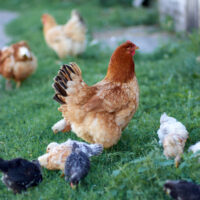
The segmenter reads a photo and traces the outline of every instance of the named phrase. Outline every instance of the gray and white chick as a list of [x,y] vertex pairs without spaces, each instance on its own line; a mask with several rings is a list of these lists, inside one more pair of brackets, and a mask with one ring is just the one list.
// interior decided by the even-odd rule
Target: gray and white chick
[[80,142],[75,140],[68,139],[67,142],[68,143],[72,146],[75,144],[77,145],[74,145],[89,157],[96,156],[101,154],[103,150],[103,145],[99,144],[88,144],[84,142]]
[[73,188],[79,184],[80,180],[81,180],[86,177],[90,169],[90,161],[88,155],[82,151],[76,143],[73,144],[72,152],[68,157],[65,164],[65,171],[64,169],[65,176],[65,180],[71,184],[69,185]]
[[13,159],[7,161],[0,158],[0,170],[3,174],[2,181],[5,185],[15,193],[20,193],[30,187],[35,186],[42,182],[43,178],[42,177],[41,168],[39,163],[37,160],[31,161],[33,162],[20,158]]
[[169,180],[165,182],[164,187],[164,191],[174,199],[177,200],[200,200],[200,185],[198,185],[194,183],[183,180],[179,180],[175,181],[173,180]]

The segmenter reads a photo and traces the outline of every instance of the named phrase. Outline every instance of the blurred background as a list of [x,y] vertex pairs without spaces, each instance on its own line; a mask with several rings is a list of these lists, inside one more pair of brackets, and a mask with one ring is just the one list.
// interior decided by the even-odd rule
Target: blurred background
[[[200,0],[167,0],[169,1],[161,0],[93,0],[95,1],[77,0],[73,1],[67,0],[53,0],[49,1],[45,0],[41,2],[38,0],[24,1],[26,0],[10,0],[8,1],[0,1],[0,9],[2,10],[0,13],[0,47],[2,47],[9,41],[8,37],[4,33],[4,25],[21,14],[21,12],[25,13],[29,9],[36,10],[35,17],[43,13],[48,12],[54,14],[60,23],[64,23],[69,15],[68,9],[73,8],[78,8],[84,17],[88,25],[88,36],[91,43],[93,45],[100,43],[102,48],[115,48],[118,44],[120,42],[124,40],[131,40],[138,44],[141,48],[140,52],[149,53],[156,49],[157,47],[174,39],[175,37],[174,32],[183,33],[188,31],[192,31],[199,28],[200,24]],[[4,10],[12,10],[15,12],[7,12]],[[12,31],[10,25],[7,32]],[[32,26],[36,27],[36,23]],[[40,24],[38,19],[37,24]]]

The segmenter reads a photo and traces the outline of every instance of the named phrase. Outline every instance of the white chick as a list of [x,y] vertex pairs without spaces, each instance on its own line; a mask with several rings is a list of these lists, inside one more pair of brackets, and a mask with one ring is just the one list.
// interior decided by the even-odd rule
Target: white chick
[[160,122],[160,127],[158,131],[157,132],[159,139],[159,144],[163,144],[164,151],[164,155],[168,158],[170,158],[174,157],[175,159],[175,166],[178,167],[185,144],[186,141],[188,137],[188,133],[185,127],[182,123],[178,121],[174,118],[173,117],[169,117],[166,113],[164,113],[161,115]]
[[192,145],[189,147],[189,151],[193,151],[191,152],[195,153],[199,151],[200,151],[200,141],[196,143],[197,144]]
[[162,144],[164,139],[166,135],[171,134],[176,134],[180,135],[186,139],[187,139],[188,135],[188,133],[185,127],[182,123],[178,121],[174,118],[173,117],[169,117],[166,113],[164,113],[161,115],[160,122],[160,127],[158,131],[157,132],[159,138],[159,142],[160,146]]

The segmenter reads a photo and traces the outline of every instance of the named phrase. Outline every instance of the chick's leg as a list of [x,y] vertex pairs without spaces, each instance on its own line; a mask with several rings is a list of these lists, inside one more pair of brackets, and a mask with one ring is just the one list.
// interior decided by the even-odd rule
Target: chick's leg
[[64,132],[69,132],[71,129],[71,125],[64,119],[63,119],[59,121],[53,125],[52,129],[55,134],[61,131]]
[[180,154],[179,156],[178,154],[175,158],[175,167],[178,168],[181,158]]
[[9,80],[6,80],[6,90],[11,90],[12,88],[11,80],[7,79]]

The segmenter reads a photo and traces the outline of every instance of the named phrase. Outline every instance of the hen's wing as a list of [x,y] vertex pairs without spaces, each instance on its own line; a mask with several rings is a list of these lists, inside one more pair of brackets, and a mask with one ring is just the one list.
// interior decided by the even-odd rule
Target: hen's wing
[[66,39],[63,34],[63,28],[61,26],[58,26],[54,27],[47,32],[46,35],[46,41],[47,39],[48,43],[51,43],[51,45],[60,43],[61,42],[65,39]]
[[113,83],[105,82],[104,80],[93,86],[89,86],[82,80],[81,71],[79,67],[76,64],[72,63],[69,65],[63,65],[58,74],[55,78],[53,86],[55,90],[56,94],[55,93],[54,99],[61,104],[75,104],[81,106],[85,111],[89,112],[94,110],[97,112],[105,111],[110,112],[115,112],[120,110],[128,104],[130,100],[128,94],[118,85]]
[[[104,111],[111,112],[115,112],[122,109],[123,107],[127,105],[129,101],[129,97],[128,96],[121,87],[121,86],[116,85],[113,83],[108,83],[101,85],[97,93],[93,96],[90,99],[84,106],[83,108],[88,112],[94,110],[98,111],[99,112]],[[96,85],[97,87],[99,86],[97,85]]]
[[13,53],[13,51],[12,47],[6,47],[6,49],[4,50],[0,50],[0,64],[2,64],[6,58],[10,57]]
[[1,51],[0,56],[0,74],[1,72],[3,76],[8,77],[12,77],[12,70],[13,70],[12,66],[15,61],[14,61],[13,57],[13,53],[14,51],[12,47],[6,47],[6,49]]

